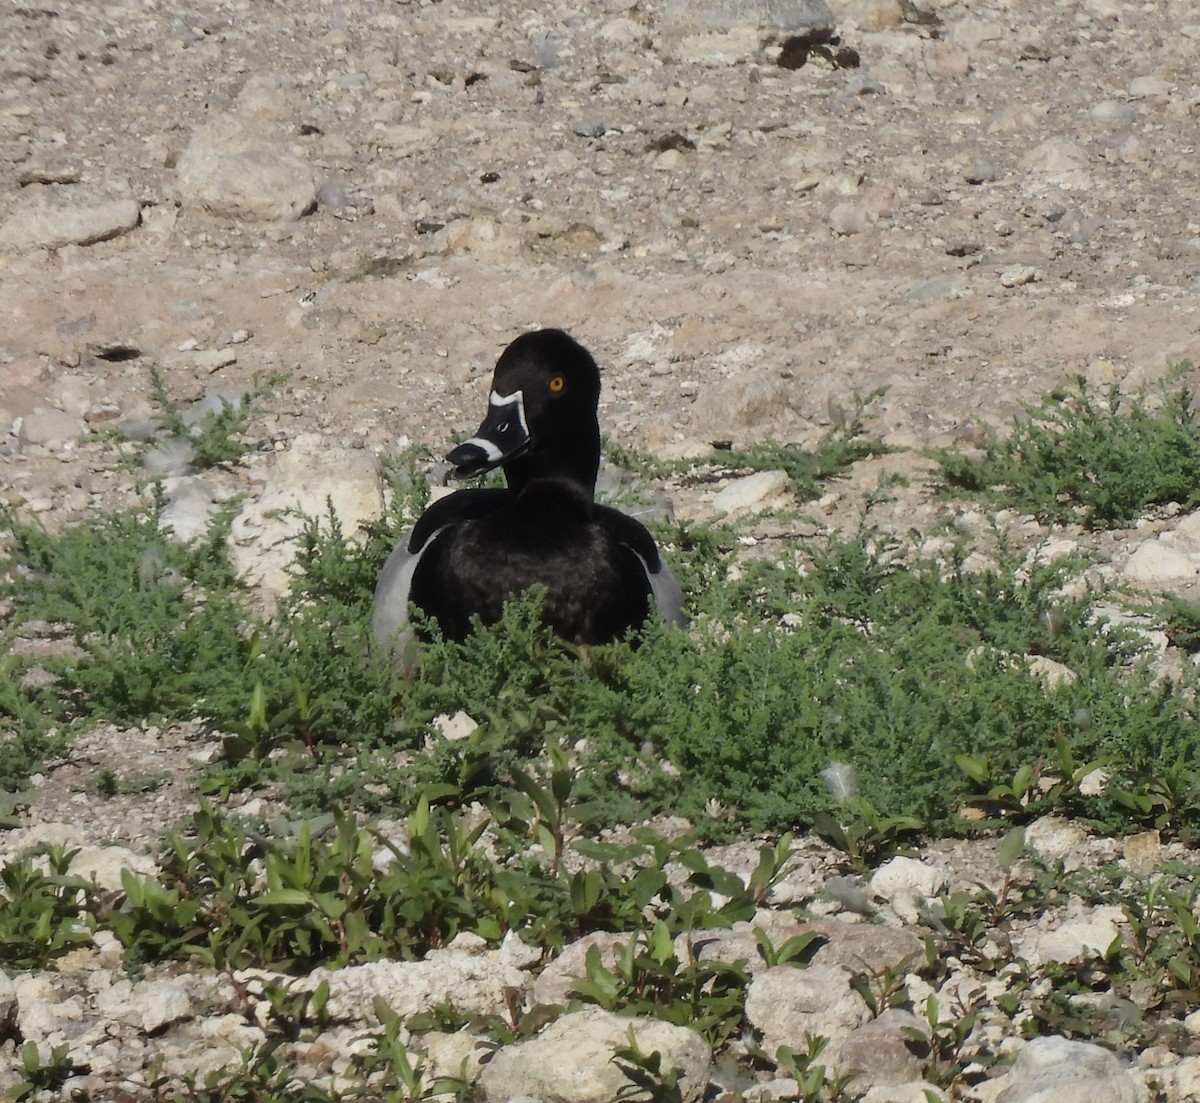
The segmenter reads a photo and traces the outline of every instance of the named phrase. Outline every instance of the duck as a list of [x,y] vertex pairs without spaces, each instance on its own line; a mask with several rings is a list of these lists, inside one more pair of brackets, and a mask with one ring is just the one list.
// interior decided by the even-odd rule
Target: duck
[[520,335],[503,350],[495,366],[486,414],[477,432],[445,456],[459,478],[470,478],[501,468],[507,486],[462,488],[430,504],[385,561],[375,588],[372,633],[376,646],[403,655],[421,636],[410,619],[410,605],[436,621],[444,639],[462,641],[478,622],[491,625],[500,619],[505,601],[535,585],[544,587],[543,621],[560,637],[573,644],[592,645],[617,641],[655,617],[683,627],[683,592],[648,530],[632,516],[594,501],[601,446],[598,410],[602,379],[596,361],[582,345],[561,329],[541,329]]

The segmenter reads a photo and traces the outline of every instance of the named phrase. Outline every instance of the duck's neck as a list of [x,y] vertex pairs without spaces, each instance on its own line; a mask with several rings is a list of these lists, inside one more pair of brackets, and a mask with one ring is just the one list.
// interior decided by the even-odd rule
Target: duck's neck
[[548,524],[552,526],[569,521],[587,523],[593,517],[594,507],[592,488],[583,486],[574,479],[558,475],[533,478],[527,481],[516,494],[516,515],[526,518],[526,522],[536,528]]
[[514,458],[503,465],[507,484],[513,493],[519,495],[534,481],[568,482],[586,491],[589,500],[593,498],[599,469],[600,436],[598,424],[569,439],[554,441],[540,441],[535,450]]

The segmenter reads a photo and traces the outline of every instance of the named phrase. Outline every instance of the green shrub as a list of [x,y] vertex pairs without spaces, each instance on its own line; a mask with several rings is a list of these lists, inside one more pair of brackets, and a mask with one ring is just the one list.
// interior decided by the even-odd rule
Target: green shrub
[[1069,388],[1054,392],[1038,404],[1025,406],[1025,418],[1014,421],[1009,435],[1003,440],[994,429],[985,428],[984,456],[977,459],[941,449],[933,454],[948,488],[987,497],[1052,522],[1080,521],[1092,529],[1128,526],[1152,506],[1175,502],[1188,509],[1200,504],[1200,422],[1190,388],[1172,386],[1191,364],[1177,364],[1152,405],[1145,392],[1126,400],[1114,385],[1097,399],[1081,376]]

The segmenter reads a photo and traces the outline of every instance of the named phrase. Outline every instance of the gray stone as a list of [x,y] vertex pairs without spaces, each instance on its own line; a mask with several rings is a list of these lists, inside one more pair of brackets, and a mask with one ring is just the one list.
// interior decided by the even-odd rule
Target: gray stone
[[177,185],[183,204],[198,207],[214,214],[244,220],[296,220],[316,207],[317,183],[311,167],[266,133],[262,123],[230,114],[197,129],[177,166]]
[[1100,101],[1092,106],[1089,110],[1089,117],[1094,121],[1106,127],[1117,129],[1129,126],[1136,117],[1136,110],[1127,102],[1109,99]]
[[732,516],[745,513],[758,513],[778,503],[788,486],[788,474],[781,470],[771,470],[759,472],[732,480],[718,492],[713,501],[714,514]]
[[17,435],[20,446],[35,445],[45,445],[77,440],[86,433],[86,427],[82,421],[62,411],[56,410],[39,410],[22,417],[20,429]]
[[1122,577],[1129,581],[1157,583],[1195,578],[1200,568],[1196,561],[1184,552],[1155,538],[1141,544],[1127,562],[1121,572]]
[[78,849],[71,861],[69,871],[72,875],[82,877],[93,882],[104,891],[113,892],[122,888],[122,871],[127,870],[137,874],[151,875],[158,872],[157,866],[152,858],[123,847],[115,846],[83,846]]
[[824,0],[669,0],[662,14],[661,24],[666,45],[683,59],[702,62],[736,62],[754,55],[765,46],[782,43],[797,37],[828,38],[835,28],[835,18]]
[[843,236],[853,235],[863,233],[870,229],[871,224],[870,215],[866,208],[860,205],[851,203],[838,203],[831,208],[826,217],[827,224],[836,233]]
[[140,206],[126,180],[115,179],[104,181],[72,185],[51,185],[31,187],[21,196],[12,212],[0,227],[0,248],[19,250],[34,248],[58,249],[70,245],[88,245],[119,236],[135,228],[140,222]]
[[522,992],[528,982],[527,974],[503,965],[489,957],[455,950],[431,952],[424,960],[415,962],[381,961],[334,970],[319,969],[295,984],[299,989],[312,990],[324,979],[329,983],[328,1013],[337,1021],[375,1021],[374,1000],[379,996],[403,1019],[445,1002],[462,1013],[499,1014],[506,1010],[510,991]]
[[802,1051],[806,1043],[806,1035],[823,1035],[835,1046],[871,1016],[863,998],[850,987],[851,972],[841,966],[813,964],[802,970],[787,964],[773,967],[756,974],[748,987],[745,1006],[747,1018],[764,1036],[764,1045],[769,1053],[783,1045]]
[[178,984],[166,981],[145,981],[135,984],[128,980],[120,980],[98,993],[95,1000],[96,1008],[107,1019],[113,1022],[134,1026],[147,1033],[151,1033],[165,1026],[192,1016],[191,1001],[185,988]]
[[333,447],[318,433],[297,436],[288,452],[274,456],[260,499],[247,504],[232,524],[230,552],[235,567],[276,595],[286,590],[290,579],[287,570],[296,552],[295,540],[304,526],[303,516],[327,519],[330,504],[346,535],[352,539],[362,523],[378,516],[384,507],[376,457],[363,450]]
[[855,1091],[862,1091],[869,1086],[914,1082],[920,1079],[924,1063],[921,1038],[928,1038],[929,1028],[927,1023],[911,1012],[891,1007],[874,1019],[853,1030],[828,1056],[829,1065],[840,1071],[857,1070],[854,1082]]
[[677,1073],[683,1103],[697,1103],[707,1086],[712,1050],[697,1031],[652,1019],[623,1017],[592,1007],[559,1018],[532,1040],[499,1050],[482,1071],[479,1084],[488,1103],[504,1103],[525,1097],[561,1103],[603,1103],[628,1097],[633,1081],[613,1054],[628,1045],[631,1030],[641,1051],[660,1053],[663,1069]]
[[1126,1065],[1111,1052],[1097,1045],[1053,1036],[1033,1038],[1021,1051],[1006,1078],[1008,1084],[994,1099],[994,1103],[1136,1103],[1139,1097],[1137,1086]]

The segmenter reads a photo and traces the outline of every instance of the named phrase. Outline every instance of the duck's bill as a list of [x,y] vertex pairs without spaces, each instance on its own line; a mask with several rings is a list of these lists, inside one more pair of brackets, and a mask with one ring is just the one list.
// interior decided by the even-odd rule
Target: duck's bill
[[511,395],[501,396],[494,392],[490,395],[488,413],[476,434],[447,454],[446,460],[455,466],[457,476],[467,477],[484,473],[495,468],[524,451],[528,446],[530,440],[525,418],[522,392],[518,390]]

